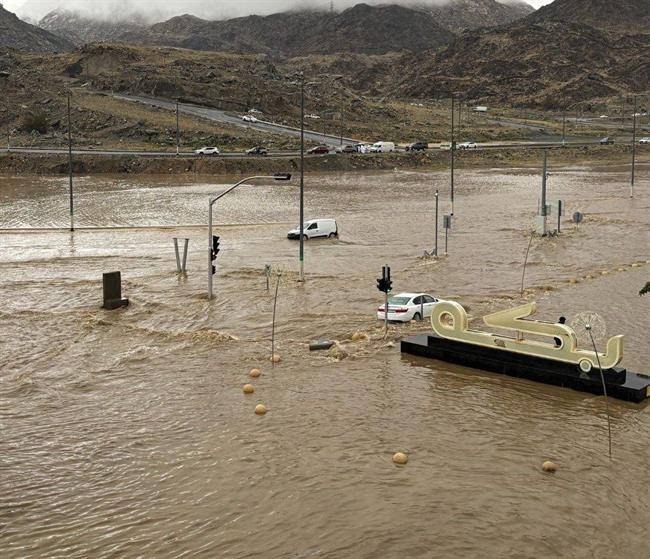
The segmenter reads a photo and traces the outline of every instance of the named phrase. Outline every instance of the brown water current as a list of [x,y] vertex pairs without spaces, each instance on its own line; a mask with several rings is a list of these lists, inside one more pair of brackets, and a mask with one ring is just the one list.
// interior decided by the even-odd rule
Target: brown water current
[[[447,173],[393,172],[307,176],[305,216],[337,218],[340,239],[306,241],[306,283],[297,283],[298,243],[285,238],[298,219],[298,182],[244,185],[214,206],[215,233],[222,237],[213,302],[206,298],[207,199],[236,181],[236,177],[84,177],[75,179],[76,232],[48,229],[68,225],[67,179],[58,177],[0,177],[0,556],[4,558],[221,557],[320,558],[648,558],[650,554],[650,406],[610,400],[614,459],[608,459],[604,398],[560,388],[399,355],[399,338],[431,329],[423,322],[391,326],[386,341],[374,311],[383,298],[374,285],[383,264],[391,265],[395,292],[420,290],[462,302],[473,317],[536,299],[542,320],[594,309],[607,321],[608,335],[625,334],[624,367],[650,373],[650,295],[637,295],[650,276],[650,164],[641,161],[635,197],[630,199],[626,167],[551,168],[548,203],[566,202],[560,237],[533,240],[521,296],[522,266],[540,192],[541,175],[532,169],[459,171],[448,256],[437,260],[422,257],[434,244],[434,191],[440,189],[441,215],[450,210]],[[121,269],[128,309],[101,311],[101,274]],[[266,291],[265,263],[281,272],[275,346],[283,361],[270,367],[273,290]],[[190,238],[187,277],[176,275],[172,237]],[[339,345],[327,352],[308,352],[310,340],[335,339]],[[390,457],[399,450],[410,455],[407,466],[395,466]],[[560,465],[555,475],[540,471],[544,459]],[[577,230],[569,219],[578,209],[587,217]],[[264,417],[253,414],[260,401],[269,409]],[[247,377],[252,366],[263,369],[260,379]],[[247,381],[256,387],[252,396],[241,393]],[[353,342],[350,336],[358,330],[367,338]]]

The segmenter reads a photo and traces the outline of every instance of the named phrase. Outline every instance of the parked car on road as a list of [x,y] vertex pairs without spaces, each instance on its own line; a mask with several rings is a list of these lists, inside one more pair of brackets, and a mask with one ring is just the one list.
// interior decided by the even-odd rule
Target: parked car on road
[[356,148],[358,153],[370,153],[370,150],[372,146],[372,144],[362,143],[361,144],[357,144]]
[[[432,308],[439,300],[429,294],[423,293],[400,293],[394,296],[388,298],[388,321],[408,322],[412,320],[420,320],[431,316]],[[385,308],[383,304],[377,308],[377,318],[383,320],[385,317]]]
[[395,143],[391,142],[380,141],[373,144],[370,148],[370,152],[375,153],[387,153],[395,151]]
[[427,150],[428,148],[428,143],[424,142],[415,142],[406,146],[406,151],[418,151]]
[[330,150],[328,146],[320,145],[322,146],[317,146],[308,150],[307,154],[327,154],[331,151]]
[[458,149],[462,150],[473,149],[477,149],[477,145],[475,142],[469,141],[467,142],[463,142],[457,145]]
[[220,150],[216,147],[204,147],[197,149],[194,153],[198,155],[220,155]]
[[610,145],[615,143],[613,139],[609,137],[605,137],[601,139],[600,140],[600,144],[603,145]]
[[[328,219],[314,219],[305,222],[303,226],[303,235],[305,239],[309,239],[317,237],[327,237],[331,238],[338,237],[338,227],[335,220],[327,218]],[[300,228],[296,227],[288,232],[287,237],[289,239],[300,239]]]
[[268,152],[265,148],[260,146],[256,146],[246,151],[247,155],[260,156],[267,156]]
[[341,153],[355,153],[358,151],[356,145],[344,145],[340,150]]
[[243,121],[250,122],[258,122],[258,120],[255,116],[249,115],[244,115],[241,117]]
[[644,137],[639,140],[639,144],[650,144],[650,137]]

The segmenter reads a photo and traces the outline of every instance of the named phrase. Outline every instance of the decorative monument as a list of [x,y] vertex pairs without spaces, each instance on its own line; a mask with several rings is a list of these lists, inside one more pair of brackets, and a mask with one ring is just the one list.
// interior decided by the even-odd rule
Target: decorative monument
[[604,354],[578,348],[576,332],[566,324],[558,324],[528,319],[536,312],[536,304],[532,303],[486,315],[483,320],[487,326],[511,332],[513,335],[485,332],[469,328],[466,311],[459,303],[451,301],[441,301],[432,308],[431,323],[435,335],[424,335],[409,337],[401,342],[401,352],[508,375],[571,388],[596,394],[603,394],[603,378],[608,396],[639,403],[650,396],[650,376],[629,372],[618,366],[623,356],[623,336],[614,336],[607,341]]

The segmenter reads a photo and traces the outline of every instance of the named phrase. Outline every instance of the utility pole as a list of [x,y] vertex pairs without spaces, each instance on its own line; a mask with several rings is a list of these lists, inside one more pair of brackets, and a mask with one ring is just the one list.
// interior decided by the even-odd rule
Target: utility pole
[[635,94],[634,99],[633,129],[632,144],[632,167],[631,172],[630,195],[631,199],[634,195],[635,177],[635,167],[636,145],[636,122],[638,107],[638,99]]
[[177,98],[176,103],[176,155],[178,156],[180,152],[180,137],[179,116],[179,103]]
[[304,282],[304,89],[305,83],[304,74],[301,74],[301,123],[300,146],[300,190],[299,203],[300,209],[299,211],[300,215],[299,230],[300,234],[299,247],[300,272],[299,277],[299,281]]
[[68,89],[67,96],[67,107],[68,129],[68,136],[69,182],[69,201],[70,223],[70,231],[74,233],[74,217],[73,194],[73,173],[72,150],[71,121],[71,105],[70,92]]
[[451,188],[450,192],[451,204],[451,215],[455,214],[454,213],[454,175],[455,153],[455,141],[454,120],[455,104],[455,100],[453,92],[451,96],[452,101],[451,116],[451,178]]
[[563,118],[562,137],[562,146],[564,147],[566,144],[566,108],[563,113]]
[[343,145],[343,113],[341,110],[340,115],[340,146],[342,149]]

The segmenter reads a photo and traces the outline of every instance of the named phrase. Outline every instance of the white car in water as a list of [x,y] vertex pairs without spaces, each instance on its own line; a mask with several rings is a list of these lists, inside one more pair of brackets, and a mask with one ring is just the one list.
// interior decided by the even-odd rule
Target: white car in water
[[197,155],[220,155],[220,150],[216,147],[203,147],[198,149],[193,152]]
[[[303,226],[303,238],[308,239],[320,237],[324,237],[333,238],[338,237],[338,226],[336,220],[327,218],[327,219],[320,218],[322,219],[313,219],[305,222]],[[300,239],[300,230],[299,226],[288,232],[287,237],[289,239]]]
[[[394,296],[390,296],[388,300],[388,321],[408,322],[412,320],[419,320],[430,317],[433,306],[440,301],[427,293],[400,293]],[[377,308],[377,319],[385,320],[385,308],[383,304]]]

